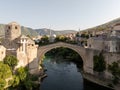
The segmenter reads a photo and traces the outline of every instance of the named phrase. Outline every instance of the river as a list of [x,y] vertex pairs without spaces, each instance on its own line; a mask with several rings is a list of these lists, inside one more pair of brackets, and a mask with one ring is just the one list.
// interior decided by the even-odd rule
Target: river
[[60,61],[59,59],[57,62],[57,60],[50,58],[45,58],[43,64],[47,70],[46,73],[49,76],[45,78],[42,82],[40,88],[40,90],[109,90],[109,89],[102,87],[98,85],[92,83],[88,81],[83,79],[82,75],[76,66],[77,65],[71,62],[67,62],[63,60]]

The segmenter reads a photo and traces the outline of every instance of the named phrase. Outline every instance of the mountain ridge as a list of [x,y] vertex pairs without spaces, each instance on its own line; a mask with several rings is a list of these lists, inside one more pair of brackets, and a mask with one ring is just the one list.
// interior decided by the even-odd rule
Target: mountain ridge
[[[21,32],[22,34],[32,36],[32,37],[40,35],[51,35],[56,34],[57,35],[64,34],[73,33],[77,33],[77,31],[73,30],[61,30],[57,31],[50,29],[45,28],[37,29],[33,29],[28,27],[22,26],[21,27]],[[79,31],[82,32],[90,32],[104,30],[110,30],[111,28],[111,26],[116,25],[114,24],[120,23],[120,17],[118,18],[117,18],[113,20],[100,25],[86,29]],[[6,24],[0,24],[0,37],[4,36],[4,32],[5,34],[4,29]]]
[[120,17],[115,19],[114,19],[108,22],[104,23],[100,25],[97,25],[97,26],[86,29],[82,30],[82,32],[89,32],[103,30],[110,30],[112,26],[113,26],[118,23],[120,23]]

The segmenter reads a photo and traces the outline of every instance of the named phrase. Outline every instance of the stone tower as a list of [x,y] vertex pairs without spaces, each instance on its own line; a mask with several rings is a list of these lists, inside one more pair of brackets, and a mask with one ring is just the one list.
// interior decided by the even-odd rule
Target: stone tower
[[21,35],[21,28],[19,24],[15,22],[10,22],[12,23],[7,24],[5,28],[5,38],[11,40],[13,40],[17,38]]

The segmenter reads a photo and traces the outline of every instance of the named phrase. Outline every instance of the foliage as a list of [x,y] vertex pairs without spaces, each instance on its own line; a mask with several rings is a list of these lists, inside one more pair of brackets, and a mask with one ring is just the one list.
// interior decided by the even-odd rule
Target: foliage
[[48,35],[47,37],[46,35],[41,38],[41,42],[46,43],[50,42],[49,41]]
[[0,90],[3,90],[6,85],[6,81],[4,79],[0,78]]
[[[13,84],[11,88],[16,88],[22,90],[22,89],[25,90],[23,89],[28,90],[33,90],[33,87],[37,86],[34,84],[34,82],[33,77],[35,76],[31,75],[26,67],[21,67],[17,69],[16,74],[15,76],[14,74],[14,80]],[[37,78],[37,80],[38,80],[38,79]]]
[[11,86],[13,84],[14,80],[12,79],[8,81],[8,85]]
[[6,64],[5,64],[2,62],[0,62],[0,90],[4,90],[3,89],[6,85],[6,79],[11,78],[12,77],[12,73],[10,67]]
[[29,79],[27,79],[24,83],[25,86],[27,90],[32,90],[33,86],[33,84],[31,80]]
[[81,37],[84,38],[88,39],[89,37],[89,35],[87,34],[83,34],[85,33],[81,34]]
[[61,48],[56,48],[51,50],[44,55],[46,56],[50,56],[58,59],[56,62],[60,63],[61,61],[61,59],[60,60],[57,58],[62,58],[66,60],[63,61],[67,62],[65,61],[71,61],[77,63],[77,62],[82,64],[82,62],[83,64],[82,59],[78,53],[73,50],[68,48],[60,47]]
[[3,63],[4,62],[0,62],[0,78],[5,79],[6,79],[12,76],[12,73],[9,66],[8,65]]
[[38,44],[39,46],[49,44],[50,42],[49,41],[49,37],[45,35],[40,39],[35,41],[35,44]]
[[22,67],[21,67],[17,69],[17,76],[19,77],[20,81],[24,81],[25,80],[27,76],[27,72],[26,68]]
[[12,71],[16,65],[17,65],[18,61],[16,57],[12,55],[8,55],[10,56],[6,56],[4,59],[4,63],[9,65],[11,67]]
[[55,42],[59,42],[60,41],[65,42],[69,40],[70,39],[62,35],[60,35],[55,38]]
[[[34,88],[38,85],[34,84],[34,82],[35,80],[33,75],[31,75],[26,67],[21,67],[16,70],[16,72],[14,69],[14,73],[12,73],[13,69],[10,68],[14,68],[17,64],[17,60],[16,57],[12,56],[6,56],[4,60],[4,62],[0,62],[0,90],[3,90],[4,88],[7,84],[7,82],[10,87],[7,89],[12,90],[32,90],[34,86]],[[7,81],[5,80],[8,79],[11,78],[13,78]],[[38,80],[38,78],[35,79]]]
[[101,52],[98,57],[96,54],[93,58],[93,61],[94,65],[93,70],[99,72],[103,72],[106,68],[106,61],[105,63],[104,58]]
[[19,85],[20,81],[19,77],[15,75],[13,76],[14,80],[12,86],[13,87],[15,87]]
[[116,84],[119,82],[120,78],[120,68],[118,63],[116,62],[114,62],[110,65],[108,65],[108,70],[112,73],[113,77],[113,83]]

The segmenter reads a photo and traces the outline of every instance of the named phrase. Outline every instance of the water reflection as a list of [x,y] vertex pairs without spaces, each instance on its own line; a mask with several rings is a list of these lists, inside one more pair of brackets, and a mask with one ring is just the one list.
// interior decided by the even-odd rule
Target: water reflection
[[41,85],[40,90],[83,90],[83,82],[82,75],[79,73],[78,72],[75,64],[74,63],[66,62],[61,61],[57,62],[53,60],[47,59],[48,60],[44,60],[44,64],[47,69],[47,72],[46,72],[48,76],[48,77],[44,79]]
[[44,79],[40,87],[40,90],[109,90],[109,89],[99,86],[90,82],[86,80],[83,80],[83,78],[81,74],[79,69],[77,67],[79,66],[75,64],[74,63],[63,60],[58,60],[54,59],[46,58],[44,61],[45,68],[47,68],[46,75],[47,73],[48,77]]

